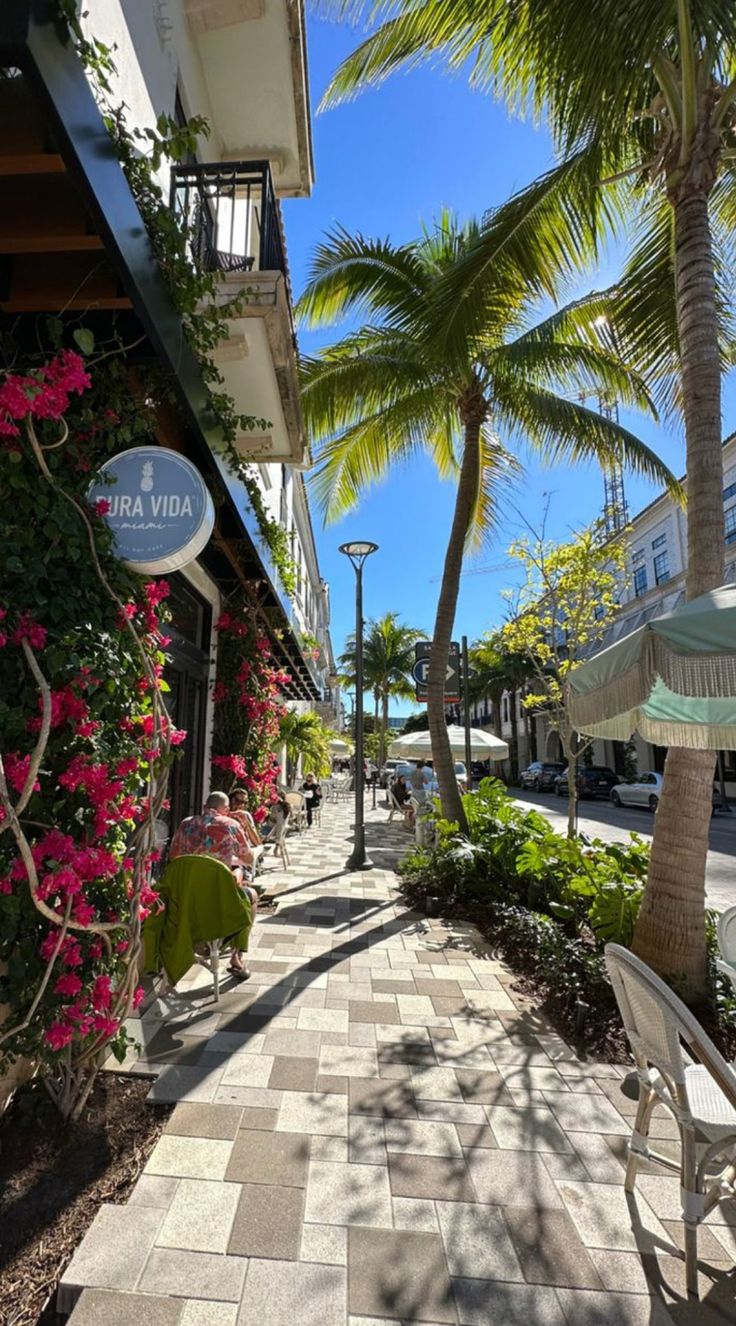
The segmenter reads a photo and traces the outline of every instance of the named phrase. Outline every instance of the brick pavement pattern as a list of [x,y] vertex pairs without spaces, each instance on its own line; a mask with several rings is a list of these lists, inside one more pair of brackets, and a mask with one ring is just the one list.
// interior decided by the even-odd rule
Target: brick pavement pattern
[[[486,1326],[721,1326],[733,1321],[736,1212],[724,1204],[701,1230],[701,1303],[686,1300],[677,1178],[642,1172],[635,1203],[626,1201],[623,1165],[635,1107],[623,1068],[579,1060],[536,1007],[516,992],[509,970],[489,952],[469,925],[446,926],[405,909],[393,868],[410,839],[382,808],[366,811],[367,844],[376,868],[349,874],[344,865],[351,846],[351,807],[325,805],[321,825],[289,839],[290,869],[271,865],[265,880],[278,896],[277,910],[262,912],[254,931],[247,984],[224,980],[220,1005],[213,1006],[209,974],[197,967],[172,994],[129,1025],[144,1049],[125,1065],[152,1074],[151,1101],[178,1102],[126,1206],[103,1206],[64,1276],[58,1300],[74,1326],[390,1326],[405,1322]],[[676,1146],[674,1123],[659,1110],[652,1131],[664,1148]]]

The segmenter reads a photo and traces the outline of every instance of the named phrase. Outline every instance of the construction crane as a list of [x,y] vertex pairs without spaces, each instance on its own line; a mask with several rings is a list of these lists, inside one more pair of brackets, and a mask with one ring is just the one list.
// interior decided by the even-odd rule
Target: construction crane
[[[486,574],[499,573],[508,570],[508,561],[504,563],[495,565],[485,565],[478,567],[470,568],[461,572],[462,577],[481,575]],[[430,578],[429,583],[438,583],[443,577],[439,575]]]
[[[629,522],[629,512],[625,493],[623,467],[620,462],[616,461],[604,467],[604,497],[603,516],[606,538],[612,537],[626,528]],[[612,422],[619,423],[618,405],[616,401],[599,397],[598,404],[600,414]]]

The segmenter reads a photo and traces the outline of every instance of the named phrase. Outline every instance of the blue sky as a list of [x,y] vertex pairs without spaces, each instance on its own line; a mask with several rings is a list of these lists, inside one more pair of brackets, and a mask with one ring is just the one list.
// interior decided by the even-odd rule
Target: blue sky
[[[311,252],[325,231],[338,223],[369,235],[388,235],[399,242],[416,236],[421,220],[429,220],[446,204],[462,217],[481,214],[544,171],[553,161],[545,129],[508,117],[504,108],[485,95],[471,92],[464,80],[427,67],[389,80],[381,89],[364,94],[349,105],[313,116],[316,183],[311,199],[286,202],[285,217],[293,285],[298,293],[306,278]],[[440,482],[428,460],[419,458],[370,492],[356,513],[325,529],[316,507],[313,512],[322,573],[331,586],[333,643],[338,654],[354,620],[353,571],[336,546],[351,538],[369,538],[380,545],[365,571],[365,615],[370,618],[395,609],[406,622],[431,632],[454,496],[454,486]],[[454,635],[472,638],[504,619],[501,591],[512,583],[509,570],[478,573],[478,567],[504,567],[506,549],[519,527],[518,509],[535,526],[550,496],[549,532],[558,538],[599,514],[603,497],[603,478],[596,467],[545,467],[532,455],[526,456],[524,480],[510,496],[509,509],[494,545],[468,564],[462,582]],[[360,40],[356,29],[310,16],[309,51],[312,102],[315,109],[337,64]],[[685,468],[682,435],[636,415],[623,418],[678,474]],[[626,492],[632,514],[652,499],[656,491],[646,480],[626,475]],[[589,289],[603,285],[616,274],[614,256],[603,270],[590,275]],[[726,394],[724,433],[736,422],[734,391]],[[307,352],[318,344],[316,335],[300,331],[300,343]]]

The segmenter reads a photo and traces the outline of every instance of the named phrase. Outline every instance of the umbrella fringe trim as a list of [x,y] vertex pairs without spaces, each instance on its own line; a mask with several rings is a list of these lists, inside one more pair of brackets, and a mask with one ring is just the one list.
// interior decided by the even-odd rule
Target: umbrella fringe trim
[[[696,656],[679,653],[660,637],[650,634],[644,643],[642,658],[628,671],[605,685],[587,694],[570,693],[569,708],[571,719],[579,731],[594,735],[591,728],[637,709],[647,701],[657,676],[674,693],[690,698],[716,699],[736,697],[736,654],[701,654]],[[689,724],[672,724],[672,729],[689,730]],[[658,724],[658,730],[664,731],[666,725]],[[672,738],[672,743],[689,745]],[[732,730],[726,741],[734,739]]]

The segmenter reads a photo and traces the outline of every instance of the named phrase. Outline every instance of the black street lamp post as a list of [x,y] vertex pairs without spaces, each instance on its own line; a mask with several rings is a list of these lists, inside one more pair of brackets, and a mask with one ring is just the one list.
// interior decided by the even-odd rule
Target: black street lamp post
[[363,688],[363,627],[362,576],[363,566],[368,556],[377,551],[378,545],[371,542],[358,541],[341,545],[338,550],[348,557],[356,573],[356,682],[355,705],[355,818],[353,851],[347,863],[349,870],[369,869],[373,866],[366,854],[364,821]]

